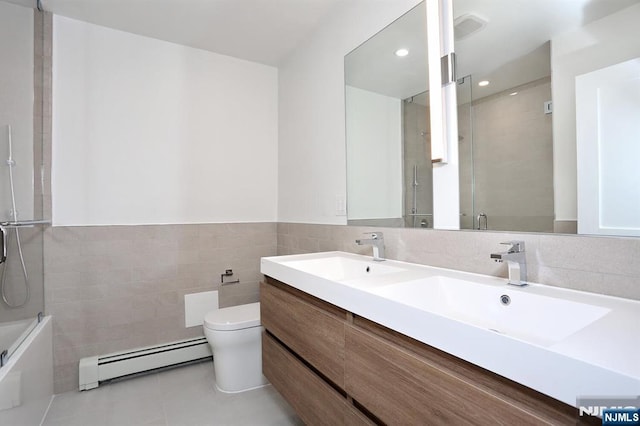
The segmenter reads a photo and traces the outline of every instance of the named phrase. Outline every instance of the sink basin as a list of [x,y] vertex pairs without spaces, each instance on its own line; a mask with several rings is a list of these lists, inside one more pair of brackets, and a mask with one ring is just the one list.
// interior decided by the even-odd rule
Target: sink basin
[[391,260],[376,263],[368,256],[333,251],[329,252],[267,257],[261,259],[261,271],[264,275],[388,328],[571,405],[582,395],[637,395],[640,391],[640,365],[637,360],[640,313],[640,302],[532,283],[524,289],[507,285],[505,279]]
[[367,279],[405,271],[405,269],[387,265],[383,262],[368,261],[340,256],[332,256],[320,258],[282,262],[285,265],[298,270],[324,278],[329,280],[343,282],[345,281]]
[[503,286],[488,285],[444,276],[433,276],[423,279],[384,286],[369,290],[373,293],[412,307],[427,311],[459,321],[543,346],[548,346],[561,341],[607,314],[611,310],[599,306],[528,293],[526,288],[516,290]]

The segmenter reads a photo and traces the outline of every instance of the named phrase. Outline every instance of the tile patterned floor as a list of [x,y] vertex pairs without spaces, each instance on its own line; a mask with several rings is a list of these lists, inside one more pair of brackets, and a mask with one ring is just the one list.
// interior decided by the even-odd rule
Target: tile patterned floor
[[72,392],[56,395],[42,425],[45,426],[124,426],[151,425],[155,426],[256,425],[299,425],[303,424],[288,405],[271,385],[258,389],[237,394],[225,394],[215,389],[213,365],[209,362],[199,363],[106,384],[90,391]]

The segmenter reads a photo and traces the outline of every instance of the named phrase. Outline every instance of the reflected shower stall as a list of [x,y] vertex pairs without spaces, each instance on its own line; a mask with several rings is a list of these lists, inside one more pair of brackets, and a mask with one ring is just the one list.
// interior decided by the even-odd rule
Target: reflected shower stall
[[[404,216],[405,227],[420,228],[433,228],[433,170],[431,158],[431,147],[428,90],[403,100],[403,124]],[[470,76],[458,79],[459,149],[460,175],[460,195],[461,229],[473,229],[472,219],[474,210],[473,177],[473,151],[471,129],[471,79]]]
[[[470,75],[457,79],[458,150],[460,217],[460,229],[553,232],[553,172],[552,115],[545,108],[551,98],[551,79],[546,77],[480,97],[473,91],[474,79]],[[433,228],[433,171],[431,159],[428,100],[426,91],[403,101],[403,151],[404,227]]]
[[551,83],[549,77],[538,79],[480,96],[472,89],[479,84],[470,75],[458,80],[457,89],[458,113],[461,229],[543,232],[553,232],[554,213],[553,196],[553,169],[552,113],[546,108],[551,99]]
[[428,91],[406,99],[402,101],[403,152],[404,226],[416,228],[433,228],[433,176],[431,158],[429,113],[428,106]]

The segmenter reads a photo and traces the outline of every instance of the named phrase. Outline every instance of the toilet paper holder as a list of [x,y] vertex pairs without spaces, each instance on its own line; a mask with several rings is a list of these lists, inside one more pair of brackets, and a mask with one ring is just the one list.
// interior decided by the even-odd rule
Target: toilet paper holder
[[230,277],[234,275],[233,270],[231,269],[226,269],[224,273],[220,275],[221,279],[221,284],[224,285],[238,283],[241,281],[238,279],[237,279],[233,281],[228,281],[226,282],[224,281],[225,277]]

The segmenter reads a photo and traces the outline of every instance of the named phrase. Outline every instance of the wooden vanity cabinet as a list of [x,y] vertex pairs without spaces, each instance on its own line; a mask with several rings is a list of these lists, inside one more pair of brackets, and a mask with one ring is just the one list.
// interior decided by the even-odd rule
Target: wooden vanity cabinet
[[261,322],[265,329],[262,338],[263,373],[271,383],[291,405],[306,424],[331,426],[342,425],[362,426],[375,424],[356,408],[344,392],[344,370],[345,326],[348,313],[332,305],[301,292],[275,280],[268,278],[261,285]]
[[263,373],[271,383],[290,404],[307,425],[325,425],[329,426],[342,425],[364,426],[373,424],[368,418],[353,407],[347,398],[323,379],[279,342],[270,333],[264,332],[262,340],[263,360]]
[[344,389],[344,328],[347,312],[325,302],[307,295],[275,280],[267,279],[267,283],[261,285],[261,322],[263,327],[289,348],[339,387]]
[[383,422],[389,424],[449,424],[453,425],[470,424],[482,424],[531,425],[540,424],[540,419],[520,409],[516,409],[509,403],[442,369],[416,354],[399,347],[365,331],[350,326],[346,334],[346,392],[376,415]]
[[265,331],[263,337],[263,370],[265,375],[307,424],[356,425],[364,424],[493,425],[551,425],[600,424],[597,418],[578,418],[575,408],[361,317],[352,314],[267,276],[261,287],[261,317]]

